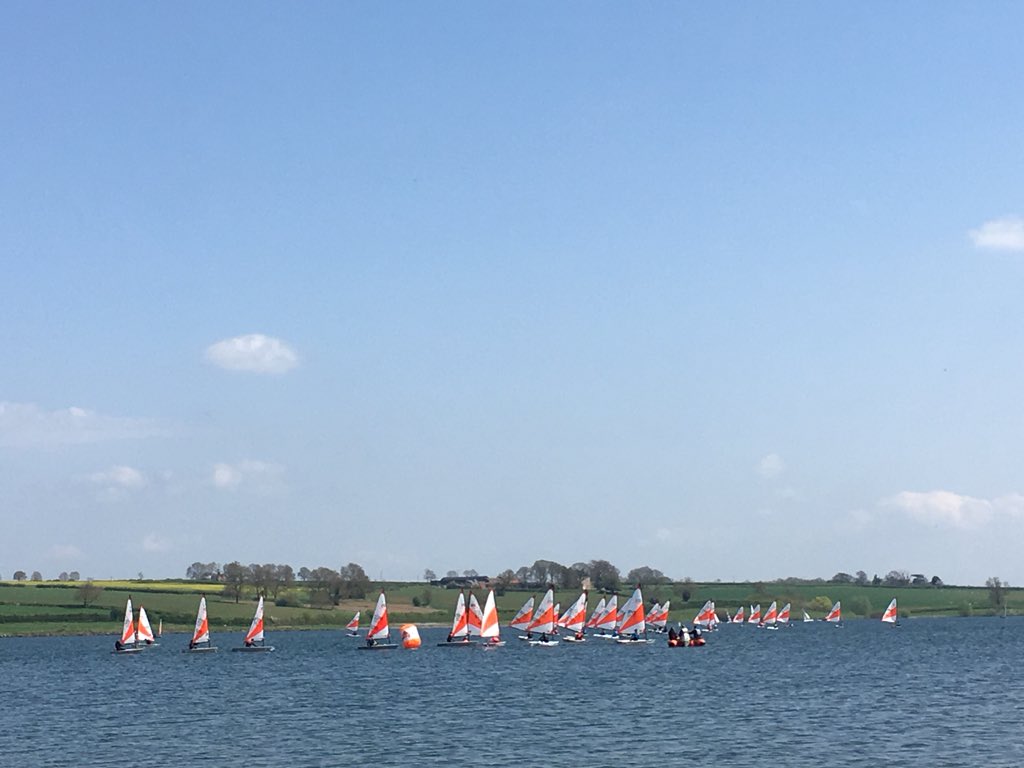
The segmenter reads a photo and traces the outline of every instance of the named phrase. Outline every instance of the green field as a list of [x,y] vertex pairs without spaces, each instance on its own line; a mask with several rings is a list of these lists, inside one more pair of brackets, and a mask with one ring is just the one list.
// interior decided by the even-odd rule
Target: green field
[[[103,590],[88,606],[82,604],[77,584],[66,582],[22,582],[0,581],[0,635],[118,634],[127,597],[131,595],[136,609],[144,605],[155,629],[162,619],[165,632],[191,632],[200,594],[207,596],[211,633],[241,633],[248,624],[254,609],[255,594],[237,602],[222,595],[223,585],[182,581],[96,581]],[[893,596],[897,597],[902,617],[989,615],[1003,612],[991,603],[988,590],[982,587],[911,587],[895,588],[826,583],[713,583],[653,585],[644,589],[647,600],[672,600],[671,621],[691,621],[704,600],[715,599],[719,614],[758,602],[765,608],[773,600],[792,603],[794,620],[805,607],[814,618],[820,618],[832,601],[842,600],[844,619],[877,618]],[[363,600],[343,600],[339,605],[323,608],[306,605],[307,593],[301,585],[282,591],[267,603],[265,617],[268,633],[276,629],[340,629],[357,609],[363,612],[364,628],[374,605],[376,591]],[[393,626],[407,622],[444,624],[449,620],[459,591],[415,583],[386,583],[390,619]],[[532,592],[510,589],[497,597],[498,612],[504,624]],[[1024,614],[1024,590],[1012,589],[1006,591],[1007,613]],[[566,607],[579,593],[564,591],[555,596]],[[690,591],[689,601],[682,601],[683,589]]]

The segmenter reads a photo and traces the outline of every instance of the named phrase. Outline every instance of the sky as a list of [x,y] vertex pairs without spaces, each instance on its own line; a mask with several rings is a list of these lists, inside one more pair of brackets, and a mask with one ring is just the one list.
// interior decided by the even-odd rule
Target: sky
[[523,3],[14,3],[0,7],[0,573],[79,571],[83,577],[182,577],[191,562],[269,562],[311,567],[360,563],[374,579],[419,579],[425,570],[494,573],[545,558],[567,564],[603,557],[625,571],[646,564],[675,578],[749,580],[900,570],[975,585],[994,575],[1024,585],[1024,357],[1024,99],[1020,99],[1024,6],[1018,3]]

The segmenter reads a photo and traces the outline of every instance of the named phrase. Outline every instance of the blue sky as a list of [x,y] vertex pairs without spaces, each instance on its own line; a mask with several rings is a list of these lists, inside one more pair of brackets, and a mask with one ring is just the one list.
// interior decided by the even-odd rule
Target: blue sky
[[1024,102],[1019,98],[1024,10],[1018,3],[733,4],[714,9],[676,4],[240,4],[6,4],[0,10],[0,509],[0,576],[19,569],[107,576],[180,576],[193,560],[363,566],[376,578],[418,578],[424,569],[492,572],[546,558],[566,563],[605,557],[624,569],[647,564],[676,577],[754,579],[900,569],[973,584],[993,575],[1024,584],[1015,544],[1024,532],[1021,281],[1024,276]]

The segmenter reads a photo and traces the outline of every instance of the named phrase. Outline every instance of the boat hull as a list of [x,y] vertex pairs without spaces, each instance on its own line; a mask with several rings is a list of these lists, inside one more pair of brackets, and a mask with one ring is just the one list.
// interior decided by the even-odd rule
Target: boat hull
[[379,643],[372,646],[363,645],[356,648],[359,650],[369,651],[380,650],[397,649],[399,646],[393,643]]
[[476,641],[454,641],[450,642],[446,642],[436,643],[437,647],[447,647],[451,648],[456,647],[475,647],[479,643]]
[[187,648],[182,651],[183,653],[196,654],[216,652],[219,650],[217,647],[211,647]]
[[275,646],[258,646],[246,647],[234,647],[231,649],[233,652],[254,653],[267,652],[271,652],[275,650]]

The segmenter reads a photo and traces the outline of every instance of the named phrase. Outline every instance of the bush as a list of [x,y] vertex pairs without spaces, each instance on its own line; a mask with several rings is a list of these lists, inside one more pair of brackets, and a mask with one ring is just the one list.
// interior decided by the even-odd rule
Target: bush
[[296,602],[292,598],[282,595],[277,598],[274,602],[275,606],[280,607],[291,607],[296,606]]
[[866,617],[870,616],[871,608],[870,600],[863,596],[854,596],[844,607],[854,614]]
[[421,601],[419,597],[415,595],[412,599],[412,605],[415,607],[421,607]]

